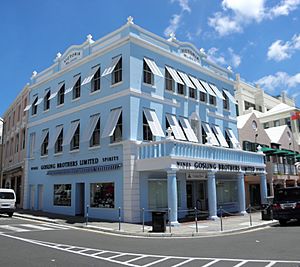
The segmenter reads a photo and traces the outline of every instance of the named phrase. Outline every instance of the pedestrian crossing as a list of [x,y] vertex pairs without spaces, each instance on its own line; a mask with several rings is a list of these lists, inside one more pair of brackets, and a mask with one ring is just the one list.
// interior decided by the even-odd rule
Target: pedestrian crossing
[[300,267],[300,260],[295,261],[291,260],[251,259],[212,258],[196,257],[189,257],[171,256],[144,254],[131,253],[116,251],[104,250],[93,248],[74,246],[73,245],[47,242],[38,240],[28,239],[21,237],[4,234],[4,236],[33,244],[58,250],[63,252],[70,253],[92,258],[117,264],[121,266],[142,267],[162,267],[160,266],[169,267],[210,267],[254,267]]
[[71,228],[68,226],[59,225],[48,223],[44,223],[42,224],[13,224],[1,225],[0,223],[0,234],[9,233],[19,233],[23,232],[42,231],[61,230],[66,230]]

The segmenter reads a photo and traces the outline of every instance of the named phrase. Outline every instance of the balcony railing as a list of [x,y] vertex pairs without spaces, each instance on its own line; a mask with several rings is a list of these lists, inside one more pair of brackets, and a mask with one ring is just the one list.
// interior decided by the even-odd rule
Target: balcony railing
[[297,169],[293,164],[289,164],[273,163],[273,172],[274,174],[287,175],[298,175],[298,173]]
[[172,139],[166,139],[166,140],[155,142],[143,143],[138,145],[139,152],[138,155],[138,159],[147,159],[163,157],[181,157],[197,159],[197,158],[202,159],[213,161],[224,161],[241,163],[245,163],[264,164],[264,159],[262,154],[257,153],[253,152],[249,152],[241,150],[210,146],[202,144],[180,141]]

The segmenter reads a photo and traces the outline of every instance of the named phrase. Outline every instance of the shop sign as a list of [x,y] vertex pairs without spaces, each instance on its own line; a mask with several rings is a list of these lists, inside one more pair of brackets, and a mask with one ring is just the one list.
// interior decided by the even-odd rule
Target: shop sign
[[62,60],[61,65],[62,63],[62,68],[68,66],[69,64],[74,62],[82,58],[82,50],[75,50],[71,51],[68,55],[67,53],[66,57]]
[[181,56],[186,58],[190,60],[195,62],[200,63],[200,56],[192,50],[188,48],[181,48],[180,50],[180,54]]
[[42,170],[46,170],[61,169],[78,167],[92,165],[96,165],[100,163],[101,162],[105,163],[110,162],[119,161],[119,157],[117,156],[108,156],[110,157],[96,158],[82,159],[78,160],[61,162],[54,163],[44,164],[39,167],[40,166],[35,166],[31,167],[31,170],[39,170],[39,168]]

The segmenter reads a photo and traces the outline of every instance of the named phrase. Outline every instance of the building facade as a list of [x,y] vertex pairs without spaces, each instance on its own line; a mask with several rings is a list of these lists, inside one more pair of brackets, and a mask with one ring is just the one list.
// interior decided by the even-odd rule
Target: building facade
[[[25,186],[27,208],[73,215],[83,215],[89,206],[89,217],[117,220],[120,206],[122,220],[130,222],[141,222],[141,208],[146,210],[169,209],[172,225],[188,215],[187,209],[197,208],[206,213],[208,218],[215,219],[221,206],[231,212],[245,213],[244,175],[255,172],[261,179],[261,197],[264,203],[267,194],[265,166],[262,153],[242,151],[237,136],[235,101],[233,97],[234,83],[231,72],[208,61],[205,55],[190,44],[177,41],[174,34],[168,41],[134,24],[131,17],[128,22],[116,31],[96,41],[89,34],[84,44],[71,46],[62,56],[59,52],[53,65],[40,73],[33,72],[30,87],[30,108],[28,112],[28,181]],[[146,220],[150,220],[151,212],[146,212]]]
[[2,188],[11,188],[15,190],[16,194],[16,207],[23,208],[24,188],[25,166],[26,144],[26,138],[27,116],[26,107],[28,102],[29,92],[27,84],[22,90],[15,100],[10,106],[3,116],[3,135],[2,166],[2,171],[1,184]]
[[[266,129],[265,130],[257,115],[261,114],[255,110],[251,112],[237,117],[237,123],[240,141],[244,150],[254,152],[260,150],[265,154],[266,169],[267,173],[268,195],[270,197],[274,196],[274,188],[292,186],[296,186],[300,183],[299,172],[296,167],[295,163],[299,161],[299,148],[290,128],[286,125],[279,126]],[[245,175],[246,205],[260,206],[261,202],[260,189],[260,178],[255,174]]]

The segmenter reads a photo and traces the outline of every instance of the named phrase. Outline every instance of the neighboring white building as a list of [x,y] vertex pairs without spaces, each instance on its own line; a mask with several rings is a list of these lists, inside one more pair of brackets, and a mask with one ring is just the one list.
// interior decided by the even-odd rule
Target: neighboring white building
[[270,95],[265,92],[261,88],[252,85],[241,80],[239,74],[236,75],[235,94],[235,99],[237,100],[238,114],[243,115],[254,111],[256,116],[257,116],[265,129],[272,127],[276,127],[286,125],[290,128],[294,136],[295,141],[296,139],[295,149],[298,149],[297,145],[300,145],[300,120],[291,120],[291,118],[295,112],[299,112],[300,109],[295,106],[295,100],[287,96],[285,92],[281,92],[281,96],[275,97]]

